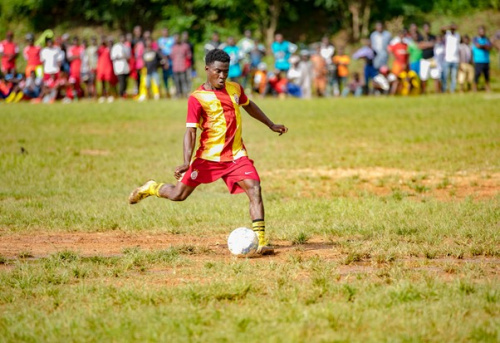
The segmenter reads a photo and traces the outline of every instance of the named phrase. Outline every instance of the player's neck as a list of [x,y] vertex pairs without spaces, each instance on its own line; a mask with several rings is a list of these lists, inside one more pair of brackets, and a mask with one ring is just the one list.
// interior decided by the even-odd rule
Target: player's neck
[[214,87],[210,82],[206,81],[203,86],[205,90],[210,90],[214,91],[219,90],[221,90],[225,87],[218,88]]

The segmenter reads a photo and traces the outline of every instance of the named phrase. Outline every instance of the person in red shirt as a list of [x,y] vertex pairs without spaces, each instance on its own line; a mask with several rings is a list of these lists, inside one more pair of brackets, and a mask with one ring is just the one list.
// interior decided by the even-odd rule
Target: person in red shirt
[[[275,251],[269,245],[265,236],[264,208],[261,193],[260,179],[252,160],[249,159],[242,137],[242,125],[240,107],[243,107],[248,114],[268,127],[271,131],[282,134],[289,130],[283,125],[276,124],[252,101],[245,94],[242,86],[237,83],[226,81],[228,77],[230,57],[227,53],[219,49],[213,49],[207,53],[205,60],[206,82],[192,93],[188,101],[188,110],[184,140],[184,164],[176,168],[174,175],[178,181],[176,185],[160,183],[151,180],[132,192],[129,198],[129,203],[134,204],[152,195],[174,201],[183,201],[201,184],[208,184],[222,178],[231,194],[246,193],[249,199],[250,211],[253,229],[259,237],[259,246],[257,252],[261,254],[271,254]],[[197,133],[197,128],[201,131],[198,148],[193,157]]]
[[81,85],[81,73],[82,59],[82,55],[84,51],[84,46],[79,43],[79,39],[76,35],[73,39],[72,44],[68,49],[68,58],[70,65],[70,70],[69,77],[74,81],[73,85],[76,93],[80,96],[82,95],[81,88],[80,83]]
[[43,77],[42,61],[41,63],[40,57],[41,47],[34,45],[34,35],[30,33],[26,35],[26,40],[28,44],[23,50],[23,56],[27,63],[25,71],[26,78],[30,76],[32,71],[35,71],[37,77]]
[[76,35],[73,39],[72,44],[68,49],[68,59],[70,63],[70,77],[73,77],[77,83],[80,83],[81,77],[81,68],[82,62],[81,57],[85,47],[79,43],[79,39]]
[[408,46],[405,41],[406,41],[406,34],[405,30],[401,30],[397,38],[393,41],[395,42],[388,46],[388,51],[394,55],[394,60],[391,72],[398,77],[401,73],[401,72],[405,71],[408,64],[409,59]]
[[19,53],[19,49],[16,43],[13,42],[14,35],[10,30],[6,35],[6,39],[0,43],[1,68],[1,71],[5,74],[11,74],[15,73],[16,67],[16,59]]
[[97,79],[102,85],[102,95],[99,101],[102,102],[107,98],[108,102],[110,102],[114,100],[113,96],[108,96],[109,93],[114,87],[117,83],[117,78],[114,73],[111,57],[110,55],[113,44],[113,40],[110,36],[110,38],[103,37],[101,45],[97,51],[98,56],[97,67]]

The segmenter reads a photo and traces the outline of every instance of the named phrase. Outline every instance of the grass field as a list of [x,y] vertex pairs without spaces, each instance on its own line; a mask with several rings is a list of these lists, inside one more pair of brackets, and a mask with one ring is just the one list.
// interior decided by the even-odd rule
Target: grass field
[[245,195],[230,196],[222,182],[200,187],[185,203],[174,203],[152,198],[131,207],[127,202],[129,191],[149,178],[173,183],[173,168],[181,163],[186,101],[133,102],[57,104],[49,106],[0,105],[0,342],[72,341],[79,342],[136,341],[207,342],[245,341],[286,342],[380,341],[401,342],[500,342],[500,123],[498,94],[408,98],[323,99],[311,101],[265,99],[258,102],[271,118],[290,127],[289,134],[279,137],[247,116],[244,120],[244,141],[261,175],[269,234],[278,249],[275,256],[240,260],[230,256],[224,241],[233,228],[250,225]]

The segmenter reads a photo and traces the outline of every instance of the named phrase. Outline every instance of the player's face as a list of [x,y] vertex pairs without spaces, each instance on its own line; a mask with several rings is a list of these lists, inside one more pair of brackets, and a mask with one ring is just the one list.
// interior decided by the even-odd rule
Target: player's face
[[215,88],[219,89],[225,87],[225,82],[228,76],[229,67],[229,63],[227,61],[226,63],[218,61],[216,61],[210,65],[205,67],[207,74],[207,79],[210,84]]

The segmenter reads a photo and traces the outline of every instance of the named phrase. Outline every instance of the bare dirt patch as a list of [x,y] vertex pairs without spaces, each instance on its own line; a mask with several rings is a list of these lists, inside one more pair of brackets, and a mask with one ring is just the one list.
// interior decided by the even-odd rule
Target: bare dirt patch
[[[433,197],[439,200],[447,201],[469,197],[476,199],[485,199],[492,198],[500,194],[500,173],[492,171],[462,171],[455,173],[449,173],[437,170],[431,171],[412,171],[393,168],[386,168],[377,167],[373,168],[332,169],[322,168],[287,169],[264,172],[262,176],[276,177],[283,179],[298,179],[304,180],[306,193],[315,195],[320,191],[327,193],[336,189],[336,183],[347,181],[351,183],[351,189],[348,195],[354,196],[361,191],[381,196],[387,196],[398,192],[404,196],[412,196],[417,198],[428,197]],[[322,187],[317,188],[317,182],[321,183]],[[307,187],[307,183],[311,183],[311,188]]]

